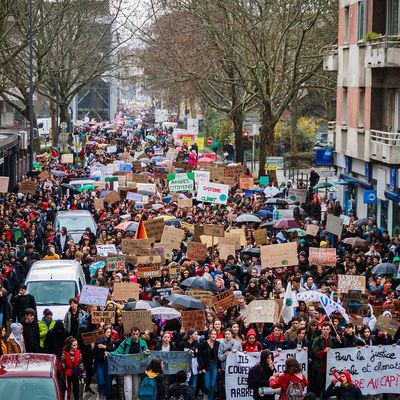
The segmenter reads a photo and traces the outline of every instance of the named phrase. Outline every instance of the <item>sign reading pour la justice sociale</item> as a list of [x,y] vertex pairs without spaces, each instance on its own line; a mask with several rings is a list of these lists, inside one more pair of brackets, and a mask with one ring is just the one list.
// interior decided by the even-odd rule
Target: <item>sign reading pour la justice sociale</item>
[[198,187],[197,200],[200,201],[221,204],[227,204],[228,195],[229,191],[229,185],[213,183],[211,182],[199,182]]

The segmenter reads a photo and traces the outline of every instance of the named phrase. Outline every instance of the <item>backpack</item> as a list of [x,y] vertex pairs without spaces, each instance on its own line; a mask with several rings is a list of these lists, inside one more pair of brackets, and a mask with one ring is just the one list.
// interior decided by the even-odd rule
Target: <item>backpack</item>
[[145,376],[140,385],[139,392],[139,399],[142,400],[156,400],[157,398],[157,388],[156,379],[152,379],[147,376]]
[[292,381],[290,381],[289,385],[286,391],[286,399],[289,400],[303,400],[304,398],[304,394],[302,385],[299,383],[295,383]]

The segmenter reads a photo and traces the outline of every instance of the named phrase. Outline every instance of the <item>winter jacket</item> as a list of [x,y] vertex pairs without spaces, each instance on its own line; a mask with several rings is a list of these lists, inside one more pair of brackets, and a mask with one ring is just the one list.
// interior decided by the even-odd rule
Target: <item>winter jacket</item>
[[343,385],[337,386],[335,386],[332,382],[328,387],[325,393],[325,397],[327,398],[337,396],[335,397],[339,400],[362,400],[363,396],[361,390],[353,384],[351,384],[347,387],[341,386]]
[[[67,332],[70,333],[71,331],[71,326],[72,314],[70,310],[68,310],[64,318],[64,326]],[[79,326],[79,321],[83,318],[84,314],[84,312],[80,309],[77,310],[78,315],[77,320],[78,318],[78,324]]]
[[167,400],[170,400],[174,398],[180,398],[180,396],[185,400],[193,400],[195,399],[192,388],[187,384],[185,383],[181,384],[177,383],[173,383],[175,384],[170,385],[167,393]]
[[213,348],[210,347],[207,340],[204,341],[199,344],[198,359],[199,372],[203,370],[208,371],[208,370],[210,366],[211,360],[215,360],[217,364],[219,364],[218,351],[220,345],[220,341],[215,341],[214,344]]
[[288,343],[285,339],[283,334],[282,333],[278,339],[275,338],[274,333],[272,333],[266,338],[265,343],[265,348],[271,351],[274,351],[278,349],[287,349],[288,347]]
[[84,367],[82,362],[82,358],[80,350],[77,349],[73,354],[69,353],[71,352],[63,351],[61,358],[62,364],[64,368],[65,372],[66,377],[74,375],[77,376],[77,374],[82,375],[84,374]]
[[234,339],[230,339],[232,340],[228,341],[225,339],[221,341],[220,342],[220,343],[218,351],[218,357],[221,362],[221,366],[223,371],[225,371],[226,363],[226,361],[229,351],[235,350],[240,352],[241,350],[242,352],[241,344],[237,341]]
[[154,372],[150,370],[151,371],[145,371],[145,373],[143,376],[143,380],[146,376],[151,379],[155,379],[157,388],[157,396],[156,400],[165,400],[165,396],[164,375],[162,373],[160,374]]
[[[313,341],[312,348],[312,353],[311,351],[313,361],[312,366],[314,373],[320,374],[326,372],[326,365],[327,353],[323,351],[326,348],[324,339],[322,335],[320,335]],[[337,348],[338,344],[335,339],[329,336],[328,341],[328,346],[326,347],[333,348]]]
[[[129,353],[131,346],[132,339],[133,338],[129,337],[123,341],[116,350],[111,353],[113,354],[129,354]],[[140,349],[139,353],[141,353],[147,350],[148,348],[146,342],[141,338],[139,338],[139,345]]]
[[[114,351],[115,349],[115,343],[110,336],[109,340],[104,337],[100,337],[96,340],[95,344],[94,353],[94,357],[95,361],[99,362],[103,362],[106,360],[105,356],[105,352],[109,352],[110,353]],[[100,348],[97,346],[100,344],[105,345],[107,349]]]
[[256,333],[255,333],[254,329],[249,329],[249,330],[246,335],[246,342],[245,340],[242,344],[242,348],[244,352],[261,352],[263,348],[261,344],[260,343],[256,341],[252,344],[249,343],[248,338],[251,334],[252,335],[255,337],[256,337]]
[[45,338],[49,330],[54,327],[55,323],[55,321],[54,320],[50,321],[50,322],[49,326],[46,322],[44,316],[41,321],[38,322],[39,330],[40,343],[40,347],[43,349],[44,348],[44,344]]
[[26,319],[25,318],[21,320],[21,324],[23,327],[23,335],[25,343],[26,351],[26,352],[39,353],[40,353],[40,343],[39,326],[37,321],[33,321],[32,323],[27,323]]
[[282,388],[281,389],[281,394],[279,398],[281,400],[286,400],[286,392],[291,382],[293,382],[293,384],[300,384],[303,388],[303,389],[308,386],[308,382],[306,377],[305,377],[302,373],[300,378],[296,375],[289,374],[285,373],[283,373],[277,377],[270,380],[270,387],[274,389]]
[[[9,338],[6,343],[7,347],[7,354],[14,354],[21,353],[21,349],[19,345],[15,339],[11,339]],[[24,354],[26,351],[26,349],[24,349]]]
[[27,308],[31,308],[35,311],[35,315],[37,315],[36,303],[33,295],[32,295],[28,293],[29,294],[27,294],[23,296],[19,295],[15,296],[12,302],[13,306],[12,319],[13,322],[17,322],[15,321],[21,322],[25,315],[25,311]]
[[269,350],[264,350],[261,354],[260,358],[260,362],[251,368],[248,375],[248,386],[253,392],[253,398],[256,400],[273,400],[275,395],[268,395],[260,396],[257,390],[261,387],[269,387],[269,377],[273,376],[274,370],[271,370],[266,363],[266,361],[270,353]]
[[69,335],[64,326],[62,320],[55,321],[54,327],[49,330],[46,335],[44,341],[44,352],[48,354],[54,354],[61,357],[63,347],[64,347],[66,339]]

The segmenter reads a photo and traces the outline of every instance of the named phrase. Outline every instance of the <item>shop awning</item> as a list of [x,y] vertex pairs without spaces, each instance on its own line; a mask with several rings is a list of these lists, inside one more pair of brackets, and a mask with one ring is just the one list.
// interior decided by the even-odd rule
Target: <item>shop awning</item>
[[373,190],[373,185],[368,183],[369,182],[362,181],[358,179],[342,174],[340,174],[339,178],[350,184],[360,187],[366,190]]
[[400,203],[400,195],[396,193],[387,191],[384,191],[384,194],[387,199],[397,203]]

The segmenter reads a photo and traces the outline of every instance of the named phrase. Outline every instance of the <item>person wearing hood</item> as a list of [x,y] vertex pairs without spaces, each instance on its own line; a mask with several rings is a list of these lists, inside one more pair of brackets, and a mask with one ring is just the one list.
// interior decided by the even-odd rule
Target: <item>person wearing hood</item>
[[162,360],[158,358],[153,358],[150,362],[144,374],[139,390],[139,399],[164,400],[165,396],[164,382],[162,370],[164,365]]
[[361,390],[352,383],[351,374],[347,371],[341,371],[338,377],[334,376],[325,393],[326,398],[335,397],[339,400],[362,400],[363,396]]
[[247,340],[242,343],[242,348],[244,352],[261,352],[263,348],[261,344],[256,339],[256,333],[254,329],[249,329],[249,330],[246,335],[246,339]]
[[283,325],[279,323],[278,323],[274,325],[272,333],[266,338],[265,343],[266,348],[272,351],[287,349],[288,347],[288,343],[285,339],[283,333]]
[[304,390],[308,385],[308,380],[302,372],[301,366],[298,361],[294,358],[288,358],[285,363],[285,367],[283,375],[276,372],[269,378],[270,387],[274,389],[280,388],[281,392],[279,400],[285,400],[289,398],[293,398],[297,394],[302,394]]
[[7,354],[23,353],[27,352],[26,351],[24,340],[22,333],[23,329],[22,325],[19,323],[12,323],[11,326],[11,333],[7,340],[6,344],[7,346]]
[[45,336],[44,343],[44,352],[48,354],[54,354],[61,358],[62,351],[65,344],[65,341],[69,335],[65,328],[63,323],[61,320],[57,320],[52,328],[50,328]]
[[26,348],[26,352],[36,353],[40,353],[40,344],[39,327],[38,323],[35,319],[35,311],[28,307],[25,311],[25,316],[22,320],[21,323],[23,327],[23,335],[25,343]]
[[55,323],[56,322],[52,319],[53,315],[53,314],[51,310],[46,308],[43,312],[43,315],[42,319],[38,322],[39,329],[40,343],[40,347],[42,351],[44,348],[44,344],[46,336],[49,330],[54,327]]
[[260,357],[260,362],[251,368],[249,372],[248,379],[248,386],[253,392],[253,398],[256,400],[273,400],[275,396],[272,394],[263,394],[265,390],[262,389],[269,387],[269,379],[273,376],[274,372],[276,372],[273,361],[273,355],[271,351],[267,350],[262,350]]
[[192,390],[190,386],[186,382],[187,375],[185,370],[179,370],[175,375],[176,383],[170,385],[167,394],[167,400],[177,399],[188,400],[194,400],[195,398]]

